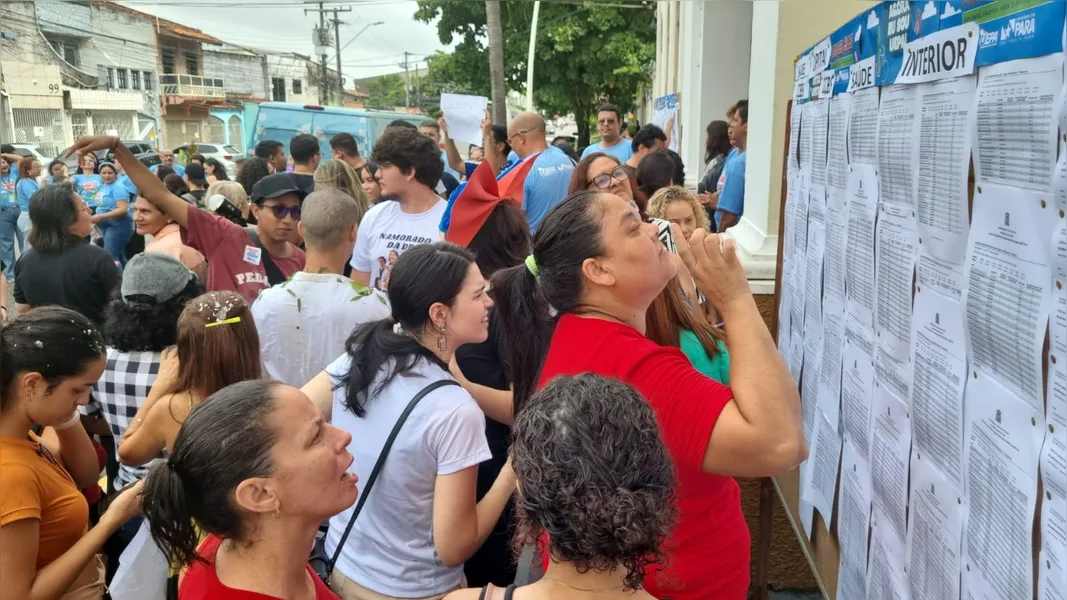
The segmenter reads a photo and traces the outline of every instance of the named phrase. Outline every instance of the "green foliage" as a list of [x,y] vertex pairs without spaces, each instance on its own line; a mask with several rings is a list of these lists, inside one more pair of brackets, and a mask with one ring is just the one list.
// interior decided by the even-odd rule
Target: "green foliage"
[[[655,3],[650,1],[616,0],[576,0],[572,3],[542,2],[535,55],[535,103],[547,116],[574,113],[579,129],[579,144],[587,143],[597,107],[606,101],[615,104],[625,113],[635,109],[637,95],[650,86],[655,53]],[[419,0],[415,18],[428,23],[437,20],[439,40],[445,44],[457,43],[452,54],[439,53],[429,58],[429,78],[442,90],[489,95],[488,44],[484,2],[469,0]],[[527,55],[532,18],[533,2],[501,2],[506,76],[509,90],[525,89]]]
[[391,109],[405,104],[405,87],[404,74],[388,74],[375,78],[367,87],[366,92],[368,96],[366,106],[374,108]]

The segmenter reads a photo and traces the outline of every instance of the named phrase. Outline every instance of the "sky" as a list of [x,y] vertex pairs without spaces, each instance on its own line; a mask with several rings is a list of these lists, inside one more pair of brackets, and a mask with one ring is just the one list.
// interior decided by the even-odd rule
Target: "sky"
[[[313,55],[312,31],[320,19],[317,13],[304,14],[305,4],[300,0],[118,0],[119,4],[156,16],[195,28],[232,44],[268,50]],[[386,73],[403,72],[404,51],[411,53],[409,61],[413,70],[417,61],[445,47],[439,42],[435,25],[415,21],[412,16],[417,8],[414,0],[357,0],[345,2],[326,0],[325,8],[352,8],[351,12],[340,13],[342,48],[367,25],[380,21],[381,25],[371,26],[342,52],[342,71],[346,79],[346,87],[352,88],[352,80]],[[333,69],[336,61],[332,41],[328,64]],[[317,8],[317,4],[311,3],[306,7]],[[425,61],[418,65],[424,69]]]

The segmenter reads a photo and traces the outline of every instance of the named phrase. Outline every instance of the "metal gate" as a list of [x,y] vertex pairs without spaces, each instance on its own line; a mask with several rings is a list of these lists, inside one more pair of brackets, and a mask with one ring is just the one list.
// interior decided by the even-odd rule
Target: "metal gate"
[[228,123],[229,131],[229,144],[238,150],[239,152],[244,153],[243,125],[241,119],[236,116],[231,116]]
[[125,140],[138,139],[137,132],[134,128],[134,119],[137,113],[130,111],[109,111],[97,110],[92,112],[93,135],[115,135],[121,139]]
[[66,146],[64,137],[63,116],[61,110],[49,109],[36,109],[12,108],[14,131],[14,143],[36,144],[45,156],[57,156]]
[[211,114],[204,122],[201,134],[201,141],[205,143],[220,144],[224,144],[226,132],[224,121],[220,118]]
[[75,140],[89,135],[89,129],[86,115],[82,112],[72,112],[71,117],[72,131],[73,137]]

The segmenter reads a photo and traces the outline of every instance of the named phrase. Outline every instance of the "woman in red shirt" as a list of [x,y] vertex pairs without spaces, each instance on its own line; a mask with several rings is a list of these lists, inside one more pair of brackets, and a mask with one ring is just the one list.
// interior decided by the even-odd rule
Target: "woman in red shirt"
[[750,537],[741,510],[735,476],[758,477],[779,474],[799,464],[806,455],[798,391],[758,312],[732,240],[698,230],[687,242],[674,224],[674,238],[687,268],[724,320],[731,347],[730,389],[698,373],[678,348],[660,346],[644,337],[646,309],[676,274],[675,264],[658,238],[656,225],[643,222],[634,204],[598,189],[572,194],[548,213],[533,239],[533,253],[523,266],[498,272],[491,281],[502,322],[504,362],[511,367],[517,413],[531,394],[557,376],[589,372],[614,377],[636,388],[652,407],[677,473],[678,522],[664,548],[670,558],[664,571],[648,570],[644,586],[653,596],[675,600],[742,600],[749,586]]
[[[352,505],[357,497],[356,476],[347,471],[354,459],[347,449],[351,435],[325,422],[321,412],[304,393],[278,382],[257,380],[235,383],[215,393],[192,409],[177,436],[171,458],[153,467],[144,483],[144,511],[153,539],[175,565],[188,567],[177,592],[180,600],[337,600],[307,564],[320,522]],[[197,548],[200,532],[208,534]]]

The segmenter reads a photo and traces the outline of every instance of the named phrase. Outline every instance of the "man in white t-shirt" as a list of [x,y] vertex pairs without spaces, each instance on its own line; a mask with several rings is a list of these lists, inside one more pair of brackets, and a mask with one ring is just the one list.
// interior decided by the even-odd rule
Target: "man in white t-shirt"
[[378,178],[383,195],[395,201],[380,202],[368,211],[360,225],[351,261],[353,281],[387,292],[390,270],[401,254],[412,246],[435,242],[441,239],[439,224],[448,204],[434,191],[445,169],[438,148],[434,141],[415,130],[403,127],[388,127],[375,144],[371,159],[379,165]]
[[389,317],[390,311],[387,297],[382,293],[357,283],[342,275],[345,262],[356,239],[357,228],[363,215],[362,208],[351,196],[337,189],[324,189],[308,195],[302,206],[302,217],[298,226],[306,245],[307,262],[304,270],[294,273],[290,280],[261,292],[251,309],[258,328],[265,376],[300,388],[344,353],[346,339],[357,326]]

